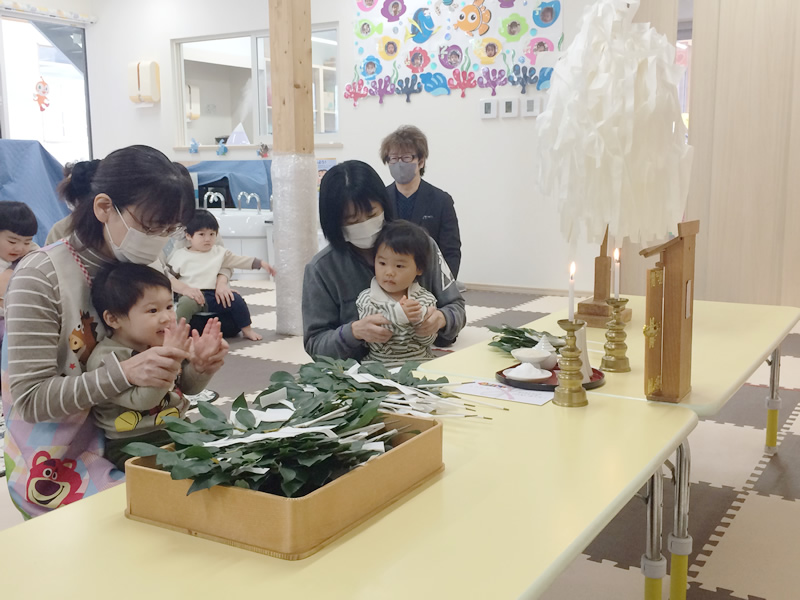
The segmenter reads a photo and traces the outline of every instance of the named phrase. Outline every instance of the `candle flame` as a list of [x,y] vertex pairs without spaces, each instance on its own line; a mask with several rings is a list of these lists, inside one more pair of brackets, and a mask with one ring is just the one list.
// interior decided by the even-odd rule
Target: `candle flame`
[[575,273],[576,269],[576,265],[575,262],[572,262],[570,266],[570,277],[573,277]]
[[614,260],[615,262],[619,262],[620,260],[619,248],[615,248],[613,254]]

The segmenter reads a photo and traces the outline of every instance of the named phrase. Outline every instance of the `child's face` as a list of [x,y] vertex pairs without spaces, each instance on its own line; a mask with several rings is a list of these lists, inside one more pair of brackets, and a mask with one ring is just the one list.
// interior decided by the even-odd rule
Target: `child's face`
[[208,252],[215,246],[218,233],[211,229],[200,229],[192,235],[186,234],[190,249],[197,252]]
[[366,73],[369,74],[374,74],[376,68],[374,63],[369,61],[366,65]]
[[0,233],[0,259],[10,262],[14,262],[31,251],[32,236],[20,236],[8,230],[2,230]]
[[176,322],[176,315],[174,309],[172,292],[160,286],[146,288],[143,296],[130,310],[127,315],[121,317],[112,315],[106,311],[102,317],[114,331],[112,338],[138,351],[143,351],[150,347],[163,345],[164,337],[167,327]]
[[382,289],[390,295],[397,296],[398,301],[402,295],[406,294],[408,289],[417,277],[423,273],[418,269],[413,256],[406,254],[399,254],[384,244],[378,248],[375,260],[375,276]]

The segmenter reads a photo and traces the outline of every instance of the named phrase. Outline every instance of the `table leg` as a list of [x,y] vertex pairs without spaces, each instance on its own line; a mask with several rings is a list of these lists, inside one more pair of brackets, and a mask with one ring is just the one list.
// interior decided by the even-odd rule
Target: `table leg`
[[651,477],[647,487],[647,524],[646,551],[641,560],[641,569],[645,577],[645,600],[662,600],[662,581],[666,573],[666,561],[661,552],[663,497],[663,479],[660,466],[658,471]]
[[676,450],[676,462],[674,472],[674,484],[675,492],[673,533],[668,536],[668,548],[671,554],[670,585],[670,600],[686,600],[688,568],[688,558],[692,551],[692,539],[688,532],[690,477],[690,468],[691,460],[688,441],[684,441]]
[[777,450],[778,412],[781,406],[781,399],[779,395],[780,359],[780,346],[772,352],[770,363],[770,391],[769,396],[766,401],[766,406],[768,411],[765,453],[770,454],[775,454]]

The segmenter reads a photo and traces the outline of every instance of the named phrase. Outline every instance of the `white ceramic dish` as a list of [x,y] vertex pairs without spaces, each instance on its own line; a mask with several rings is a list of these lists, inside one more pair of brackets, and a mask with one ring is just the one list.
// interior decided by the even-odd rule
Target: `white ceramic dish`
[[518,381],[534,382],[547,380],[552,376],[552,372],[538,368],[529,363],[523,363],[518,366],[504,370],[503,374],[506,378]]
[[521,363],[529,363],[540,368],[542,363],[551,357],[551,353],[547,351],[535,348],[518,348],[511,351],[512,356]]

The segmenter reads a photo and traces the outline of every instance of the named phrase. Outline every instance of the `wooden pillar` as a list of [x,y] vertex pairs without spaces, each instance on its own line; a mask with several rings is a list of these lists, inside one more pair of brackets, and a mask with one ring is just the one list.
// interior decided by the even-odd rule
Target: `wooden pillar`
[[314,146],[312,92],[312,78],[311,17],[310,0],[269,0],[271,74],[273,107],[273,151],[304,154],[313,154]]
[[271,171],[273,196],[276,282],[276,299],[277,333],[299,335],[303,333],[302,312],[302,292],[304,268],[317,252],[316,163],[314,157],[313,107],[312,102],[312,61],[310,0],[269,0],[272,97],[273,101],[273,156]]

